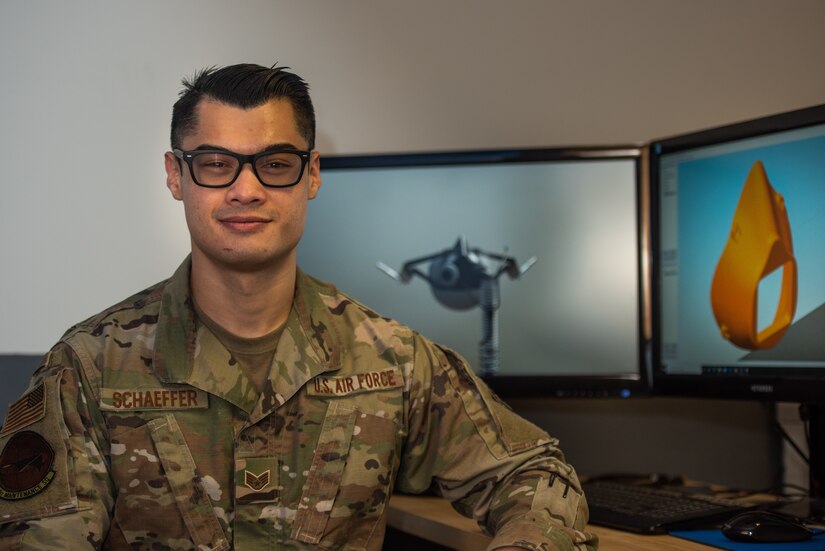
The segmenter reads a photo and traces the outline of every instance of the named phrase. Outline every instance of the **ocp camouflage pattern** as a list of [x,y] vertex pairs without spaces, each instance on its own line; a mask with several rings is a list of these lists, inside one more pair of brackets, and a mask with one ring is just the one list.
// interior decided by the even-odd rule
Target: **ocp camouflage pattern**
[[190,262],[187,258],[173,277],[71,328],[45,358],[30,386],[46,383],[46,417],[0,437],[0,448],[21,429],[40,433],[53,449],[55,480],[30,499],[0,502],[0,549],[98,549],[123,550],[381,549],[391,492],[435,492],[452,501],[458,511],[477,520],[484,531],[495,535],[489,549],[511,544],[551,551],[596,549],[596,537],[585,531],[588,510],[575,472],[565,461],[553,438],[515,414],[484,386],[455,352],[437,346],[406,327],[382,317],[331,287],[299,272],[294,301],[262,393],[258,394],[226,349],[194,315],[188,286]]

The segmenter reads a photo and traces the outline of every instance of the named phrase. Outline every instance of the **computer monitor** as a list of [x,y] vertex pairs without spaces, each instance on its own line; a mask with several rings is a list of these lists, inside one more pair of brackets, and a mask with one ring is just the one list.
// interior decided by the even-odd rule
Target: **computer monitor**
[[[487,279],[498,273],[497,331],[498,359],[495,373],[483,373],[492,388],[505,396],[632,396],[646,391],[649,379],[642,345],[645,309],[640,284],[640,151],[637,147],[605,148],[532,149],[321,157],[323,188],[309,207],[307,225],[298,253],[299,266],[308,273],[329,281],[370,308],[412,327],[432,340],[458,351],[476,369],[489,363],[481,344],[490,329],[490,320],[473,289],[453,292],[438,285],[457,282],[469,259],[485,265]],[[398,281],[387,274],[402,274],[406,262],[437,256],[418,263]]]
[[811,493],[822,497],[825,442],[821,405],[825,400],[825,105],[656,141],[650,145],[654,388],[664,394],[797,402],[806,403],[811,419]]

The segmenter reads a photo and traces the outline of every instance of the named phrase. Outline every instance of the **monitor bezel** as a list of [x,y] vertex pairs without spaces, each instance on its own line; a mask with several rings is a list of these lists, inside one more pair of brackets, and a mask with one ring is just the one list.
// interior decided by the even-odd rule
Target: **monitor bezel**
[[659,209],[660,173],[659,169],[661,157],[668,154],[809,127],[825,123],[825,104],[823,104],[657,140],[650,143],[648,158],[651,242],[651,260],[652,377],[652,387],[655,394],[673,396],[759,400],[775,402],[822,402],[825,395],[825,372],[821,371],[821,376],[811,373],[801,376],[788,376],[750,375],[746,377],[733,375],[691,375],[667,373],[664,368],[661,356],[661,310],[662,306],[659,240]]
[[639,335],[637,372],[587,376],[571,375],[498,375],[484,378],[488,385],[502,397],[559,397],[603,398],[614,397],[626,398],[650,395],[651,376],[650,346],[651,332],[648,262],[649,253],[647,192],[648,188],[645,178],[645,148],[634,145],[502,149],[346,155],[321,155],[321,172],[333,170],[410,167],[518,163],[615,160],[620,159],[634,160],[636,169],[636,184],[638,268],[640,276],[638,280]]

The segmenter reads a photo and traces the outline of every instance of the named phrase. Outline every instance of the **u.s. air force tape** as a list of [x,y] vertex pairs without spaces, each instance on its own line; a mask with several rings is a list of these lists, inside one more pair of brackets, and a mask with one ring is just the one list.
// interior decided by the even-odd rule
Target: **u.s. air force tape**
[[208,396],[206,392],[190,387],[175,387],[123,389],[102,388],[100,409],[110,411],[133,410],[174,410],[208,408]]
[[404,385],[403,377],[399,368],[393,367],[382,370],[346,376],[319,376],[313,379],[307,387],[307,394],[315,396],[329,395],[334,396],[340,396],[357,393],[383,390],[400,387]]

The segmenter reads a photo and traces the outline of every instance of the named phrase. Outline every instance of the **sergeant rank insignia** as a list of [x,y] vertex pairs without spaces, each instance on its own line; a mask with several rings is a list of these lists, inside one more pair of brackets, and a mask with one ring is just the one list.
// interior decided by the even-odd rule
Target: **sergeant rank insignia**
[[270,470],[267,470],[258,475],[257,475],[247,470],[244,473],[244,483],[247,487],[256,492],[259,492],[265,489],[270,483]]

